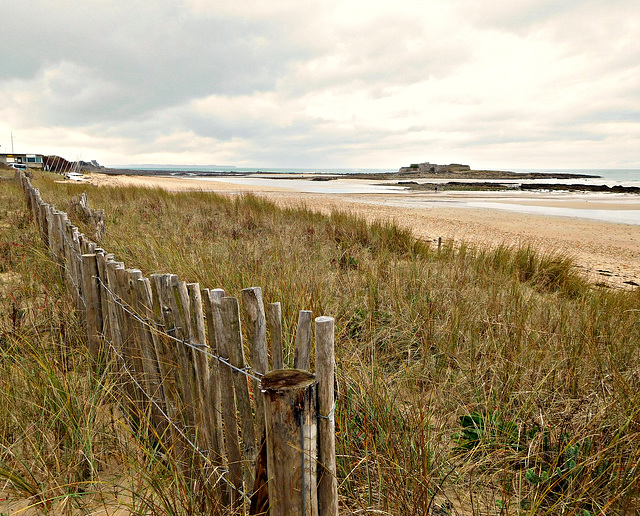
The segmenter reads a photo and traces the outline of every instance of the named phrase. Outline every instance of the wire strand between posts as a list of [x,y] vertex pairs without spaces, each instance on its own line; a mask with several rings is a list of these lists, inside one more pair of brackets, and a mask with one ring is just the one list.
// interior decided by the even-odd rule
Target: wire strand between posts
[[251,367],[247,366],[240,368],[235,366],[229,362],[229,359],[214,354],[207,350],[208,346],[189,342],[190,339],[181,339],[167,333],[159,330],[146,320],[141,317],[122,302],[118,296],[109,289],[99,276],[94,276],[105,290],[109,294],[113,301],[136,320],[147,327],[155,333],[165,337],[201,353],[224,364],[233,370],[255,380],[260,383],[263,374],[253,370]]
[[123,369],[139,390],[158,410],[165,419],[180,435],[186,442],[208,465],[212,467],[215,472],[219,473],[219,477],[240,495],[245,501],[250,502],[250,497],[243,490],[239,489],[226,477],[228,470],[215,465],[210,459],[183,431],[166,413],[153,397],[152,395],[146,392],[126,365],[126,359],[115,347],[110,341],[104,339],[111,349],[116,357],[121,361]]

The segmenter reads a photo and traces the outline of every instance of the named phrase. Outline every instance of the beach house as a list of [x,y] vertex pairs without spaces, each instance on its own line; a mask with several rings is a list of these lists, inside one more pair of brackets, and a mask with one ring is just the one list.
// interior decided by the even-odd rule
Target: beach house
[[43,155],[35,154],[23,154],[14,153],[10,154],[0,154],[0,163],[7,165],[18,164],[25,165],[30,168],[37,168],[41,169],[44,168],[44,162]]

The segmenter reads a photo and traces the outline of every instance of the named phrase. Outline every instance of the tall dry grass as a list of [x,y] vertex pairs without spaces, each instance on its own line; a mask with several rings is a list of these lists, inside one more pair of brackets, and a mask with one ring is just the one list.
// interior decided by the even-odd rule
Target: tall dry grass
[[[5,495],[0,513],[8,513],[31,506],[45,512],[62,507],[70,511],[84,505],[89,498],[94,503],[99,497],[98,480],[108,461],[107,456],[115,451],[113,432],[103,412],[109,401],[109,382],[92,374],[85,347],[82,327],[67,298],[58,268],[49,258],[39,239],[17,182],[12,180],[13,173],[0,171],[0,487]],[[8,487],[13,489],[10,495],[6,493]]]
[[[242,287],[262,285],[266,301],[282,301],[288,358],[292,355],[293,328],[299,308],[336,317],[339,396],[336,414],[340,490],[344,512],[395,514],[633,514],[638,511],[639,459],[638,389],[640,376],[638,292],[614,292],[587,284],[575,271],[567,257],[541,254],[530,248],[485,249],[447,243],[439,251],[415,240],[409,232],[389,223],[369,224],[352,215],[337,212],[325,217],[303,207],[282,209],[256,196],[228,197],[202,193],[174,193],[136,188],[109,189],[56,184],[45,174],[34,179],[44,198],[74,217],[69,198],[87,188],[91,205],[107,212],[107,234],[101,244],[129,266],[140,268],[144,273],[171,272],[207,287],[221,287],[236,295]],[[153,493],[148,500],[173,499],[166,481],[161,495],[153,489],[158,477],[140,475],[138,492]],[[186,512],[184,505],[155,506],[153,513]]]

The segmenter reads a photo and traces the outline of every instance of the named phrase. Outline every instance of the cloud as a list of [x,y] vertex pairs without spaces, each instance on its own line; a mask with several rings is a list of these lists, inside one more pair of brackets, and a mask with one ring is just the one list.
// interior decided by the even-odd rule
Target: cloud
[[[0,59],[0,75],[6,80],[17,79],[20,89],[45,92],[40,112],[49,119],[60,115],[63,103],[68,106],[62,123],[81,123],[112,113],[114,119],[121,117],[123,110],[134,116],[159,106],[173,106],[192,98],[213,93],[242,94],[271,89],[284,70],[288,60],[305,57],[306,49],[302,46],[291,46],[277,24],[266,25],[241,18],[199,17],[176,2],[66,2],[63,10],[49,2],[27,2],[11,3],[8,18],[25,19],[24,6],[31,7],[26,14],[31,25],[39,28],[39,37],[28,42],[4,31],[2,38],[3,56],[19,55],[10,60]],[[104,88],[106,96],[101,100],[99,96]]]
[[[239,163],[260,166],[379,166],[395,168],[408,161],[454,161],[503,160],[528,166],[541,159],[540,146],[556,149],[544,163],[579,161],[582,147],[582,159],[610,166],[618,162],[640,164],[631,144],[640,138],[640,48],[635,42],[640,26],[633,0],[499,0],[405,1],[393,4],[380,0],[240,1],[182,0],[101,0],[97,2],[25,0],[3,6],[5,19],[20,19],[37,28],[37,38],[22,29],[0,32],[0,143],[11,128],[19,132],[22,144],[40,148],[52,141],[62,149],[81,150],[102,161],[182,161],[192,163]],[[559,142],[568,151],[563,159]]]

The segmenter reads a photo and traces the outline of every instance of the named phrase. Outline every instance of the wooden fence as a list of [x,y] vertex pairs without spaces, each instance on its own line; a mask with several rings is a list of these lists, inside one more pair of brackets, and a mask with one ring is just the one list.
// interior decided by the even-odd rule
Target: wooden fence
[[[197,489],[207,490],[205,498],[240,514],[303,515],[338,515],[335,450],[334,397],[334,320],[330,317],[315,318],[316,375],[309,373],[313,314],[301,310],[295,340],[294,369],[283,369],[282,332],[280,303],[269,303],[266,314],[260,287],[243,289],[240,302],[220,289],[201,289],[197,283],[186,283],[173,274],[153,274],[147,279],[139,270],[128,267],[80,233],[65,214],[46,203],[22,171],[17,171],[38,228],[54,259],[64,268],[64,278],[78,308],[85,316],[88,346],[98,368],[110,364],[116,369],[119,403],[132,429],[180,465],[183,474]],[[245,357],[241,326],[241,305],[244,312],[250,362]],[[269,325],[273,371],[269,369],[266,333]]]

